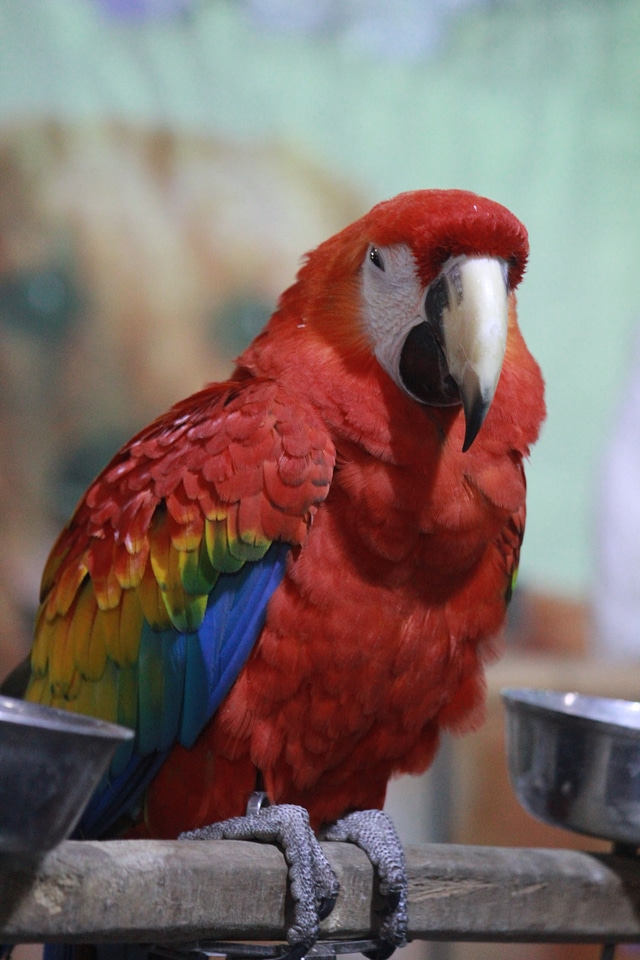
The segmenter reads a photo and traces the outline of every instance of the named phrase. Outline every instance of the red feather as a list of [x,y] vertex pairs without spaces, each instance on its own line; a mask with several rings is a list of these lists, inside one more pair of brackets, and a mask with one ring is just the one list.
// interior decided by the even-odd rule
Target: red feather
[[[194,617],[202,598],[185,596],[184,584],[205,584],[207,577],[260,557],[269,542],[279,538],[293,544],[285,577],[271,599],[262,635],[229,694],[190,751],[176,745],[149,790],[139,834],[164,836],[243,812],[259,770],[272,800],[304,804],[315,826],[353,809],[382,806],[388,779],[397,772],[420,772],[432,761],[441,727],[461,731],[479,722],[484,695],[483,662],[495,654],[524,529],[525,497],[524,463],[544,416],[543,381],[517,327],[513,290],[523,276],[528,251],[525,227],[502,206],[461,191],[422,191],[385,202],[311,253],[268,325],[241,357],[231,382],[209,388],[176,406],[133,440],[94,484],[56,547],[44,581],[47,617],[73,607],[85,561],[101,608],[119,603],[123,588],[135,590],[138,604],[127,616],[132,620],[143,610],[150,623],[165,626],[160,595],[177,624]],[[362,318],[361,275],[369,244],[409,246],[421,284],[431,284],[448,258],[466,255],[501,258],[507,265],[511,293],[507,350],[491,409],[471,448],[462,454],[465,424],[461,407],[422,406],[401,389],[377,362]],[[56,623],[48,619],[33,651],[36,675],[45,671]],[[56,678],[66,683],[67,645],[56,662]],[[81,592],[83,618],[97,617]]]
[[[352,808],[381,805],[388,778],[396,771],[422,771],[434,756],[440,726],[459,731],[479,723],[484,697],[483,661],[495,654],[523,529],[525,487],[522,461],[536,438],[544,412],[542,378],[517,329],[513,297],[507,354],[493,405],[471,450],[461,453],[465,422],[458,408],[424,409],[399,391],[379,367],[373,365],[359,329],[351,284],[369,243],[412,242],[424,284],[431,282],[448,255],[482,253],[507,259],[512,287],[521,280],[527,253],[526,232],[506,210],[472,195],[455,193],[404,196],[379,207],[314,252],[266,330],[240,359],[239,375],[270,375],[308,396],[330,426],[339,458],[328,498],[316,516],[309,536],[272,601],[262,640],[204,738],[214,755],[232,756],[234,776],[251,783],[251,769],[260,768],[273,801],[300,802],[309,809],[314,823],[331,820]],[[231,781],[223,777],[213,784],[203,820],[243,812],[245,795],[230,805]],[[265,490],[275,504],[296,474],[272,460],[265,469]],[[162,776],[149,795],[149,828],[155,832],[176,829],[177,800],[170,825],[153,818],[154,796],[163,792]],[[292,455],[305,455],[305,436],[293,434],[284,447]],[[180,758],[187,784],[192,766],[203,761],[202,755]],[[327,343],[338,342],[339,350],[327,351]]]

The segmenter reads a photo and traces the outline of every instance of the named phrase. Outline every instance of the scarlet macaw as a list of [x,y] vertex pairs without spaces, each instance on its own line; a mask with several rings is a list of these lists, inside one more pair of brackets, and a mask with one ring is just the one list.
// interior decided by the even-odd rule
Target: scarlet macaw
[[[462,731],[477,723],[483,700],[483,663],[491,654],[511,592],[525,522],[524,460],[544,418],[543,380],[517,326],[515,293],[529,253],[525,228],[509,211],[494,202],[464,191],[416,191],[385,201],[311,253],[265,328],[241,355],[230,381],[212,385],[178,404],[127,443],[90,487],[55,545],[45,570],[26,698],[133,727],[134,744],[119,748],[106,781],[93,798],[81,824],[81,836],[104,836],[126,829],[130,835],[164,838],[244,814],[252,792],[264,789],[271,804],[300,804],[316,831],[355,811],[382,808],[391,775],[424,771],[436,753],[439,729]],[[389,941],[402,941],[398,917]],[[323,888],[329,901],[336,894],[329,880]]]

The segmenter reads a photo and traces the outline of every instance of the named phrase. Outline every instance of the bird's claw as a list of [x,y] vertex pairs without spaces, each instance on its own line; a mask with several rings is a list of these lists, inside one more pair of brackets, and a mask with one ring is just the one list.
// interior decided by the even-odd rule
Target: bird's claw
[[[304,808],[287,804],[268,806],[264,795],[257,793],[250,798],[247,815],[224,821],[181,835],[182,839],[234,839],[274,843],[282,850],[287,861],[290,890],[294,905],[293,922],[286,934],[291,950],[286,953],[286,960],[300,958],[312,947],[318,937],[319,923],[329,915],[335,904],[339,890],[337,878],[310,826],[308,814]],[[359,846],[369,857],[378,875],[380,895],[383,901],[376,945],[364,954],[372,960],[384,960],[407,942],[407,880],[403,849],[392,820],[381,810],[368,810],[350,813],[323,830],[322,839],[350,842]]]
[[288,868],[289,886],[293,904],[293,921],[287,932],[287,940],[292,949],[287,955],[288,960],[300,957],[314,944],[318,936],[320,922],[330,914],[338,896],[339,884],[335,874],[310,826],[308,814],[304,808],[288,804],[265,806],[255,794],[249,803],[247,815],[230,819],[182,834],[181,839],[196,840],[231,839],[263,842],[275,844],[283,851]]
[[369,957],[378,960],[386,960],[396,948],[406,945],[408,921],[407,890],[408,886],[403,848],[391,818],[381,810],[367,810],[350,813],[323,830],[323,839],[356,843],[367,855],[378,873],[380,894],[384,901],[378,933],[379,943],[375,950],[365,953]]

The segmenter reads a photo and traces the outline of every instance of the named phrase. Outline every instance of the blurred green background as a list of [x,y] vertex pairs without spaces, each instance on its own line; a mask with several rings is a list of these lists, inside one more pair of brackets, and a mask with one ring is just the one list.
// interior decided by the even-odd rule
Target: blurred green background
[[[120,444],[175,400],[230,372],[233,358],[258,330],[295,273],[302,254],[383,199],[403,190],[431,187],[469,188],[505,204],[528,226],[531,244],[530,266],[519,294],[520,326],[547,379],[548,419],[528,466],[529,516],[510,630],[517,656],[489,672],[489,721],[480,734],[464,739],[433,773],[437,787],[431,796],[426,778],[392,786],[390,802],[404,838],[543,845],[572,843],[565,834],[553,839],[518,809],[506,781],[499,688],[506,685],[562,686],[619,696],[638,696],[633,669],[607,673],[589,654],[616,651],[616,620],[626,619],[626,638],[617,649],[635,658],[640,602],[640,506],[640,383],[635,366],[640,312],[640,3],[633,0],[204,0],[0,0],[0,677],[28,650],[41,570],[54,538],[81,492]],[[527,958],[594,958],[599,948],[527,946]],[[521,947],[475,945],[455,957],[521,957]],[[591,610],[594,595],[613,612],[598,643]]]
[[[510,207],[528,226],[531,243],[530,266],[519,296],[521,327],[546,376],[549,418],[529,465],[529,517],[520,580],[532,589],[581,599],[590,592],[596,566],[596,497],[601,461],[631,374],[627,358],[640,311],[637,262],[640,251],[640,4],[631,0],[509,0],[388,4],[252,2],[225,0],[3,0],[0,4],[1,316],[5,373],[2,401],[10,433],[2,460],[13,551],[4,571],[24,603],[36,574],[16,574],[28,526],[40,561],[60,516],[121,439],[172,400],[225,373],[232,357],[257,328],[295,271],[299,255],[379,200],[405,189],[461,186],[489,196]],[[17,500],[37,487],[33,470],[45,478],[21,527],[15,522]],[[227,279],[217,285],[203,279],[222,265]],[[100,302],[109,306],[96,334]],[[14,454],[25,457],[29,469],[16,467]],[[46,519],[35,529],[37,510]]]

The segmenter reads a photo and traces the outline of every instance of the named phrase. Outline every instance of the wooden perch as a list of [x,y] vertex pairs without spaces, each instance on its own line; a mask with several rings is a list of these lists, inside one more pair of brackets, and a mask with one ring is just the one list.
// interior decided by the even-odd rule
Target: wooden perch
[[[67,842],[48,854],[38,865],[29,866],[7,858],[0,860],[0,942],[69,941],[185,942],[200,939],[284,939],[287,906],[285,861],[279,851],[267,845],[236,842],[139,841]],[[640,858],[556,850],[425,845],[406,850],[410,885],[410,934],[413,939],[438,940],[589,942],[640,940]],[[374,935],[376,893],[372,868],[365,854],[350,844],[329,843],[324,846],[341,882],[341,893],[333,913],[322,925],[322,938],[362,938]]]

